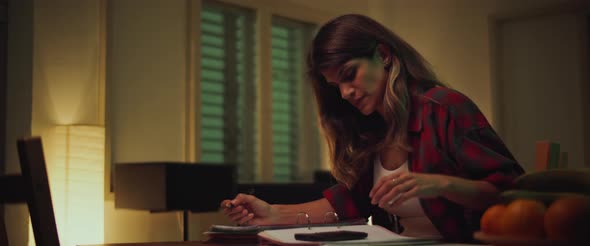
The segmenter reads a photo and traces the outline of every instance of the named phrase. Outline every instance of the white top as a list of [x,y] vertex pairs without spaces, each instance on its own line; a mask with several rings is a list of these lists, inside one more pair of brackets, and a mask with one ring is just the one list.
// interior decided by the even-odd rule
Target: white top
[[[400,223],[404,228],[404,229],[401,235],[413,237],[443,238],[438,231],[427,216],[426,216],[418,198],[413,197],[393,208],[393,214],[397,215]],[[379,157],[376,157],[374,164],[374,185],[381,177],[395,173],[409,172],[408,163],[407,161],[395,170],[388,170],[384,168]]]

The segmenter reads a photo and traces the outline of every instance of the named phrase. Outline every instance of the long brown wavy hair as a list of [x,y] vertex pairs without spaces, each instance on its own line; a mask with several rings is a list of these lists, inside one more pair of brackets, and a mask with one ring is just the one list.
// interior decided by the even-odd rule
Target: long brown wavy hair
[[[338,17],[328,22],[321,27],[313,39],[307,58],[308,77],[312,83],[317,104],[321,125],[329,146],[333,176],[340,182],[352,188],[361,174],[368,166],[379,151],[391,146],[411,151],[407,141],[407,134],[410,104],[410,88],[421,89],[444,85],[437,80],[429,65],[415,49],[391,31],[376,21],[368,17],[354,14],[349,14]],[[369,115],[364,115],[353,106],[342,98],[339,89],[328,84],[321,71],[341,66],[352,59],[362,58],[373,59],[378,45],[384,45],[390,50],[397,63],[389,67],[389,76],[383,100],[384,113],[383,117],[375,112]]]

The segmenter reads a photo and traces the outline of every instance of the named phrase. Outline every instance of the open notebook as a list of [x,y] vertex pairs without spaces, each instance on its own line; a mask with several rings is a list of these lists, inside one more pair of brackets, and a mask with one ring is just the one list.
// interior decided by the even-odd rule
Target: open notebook
[[[436,239],[413,238],[399,235],[388,230],[380,226],[374,225],[349,225],[340,227],[334,226],[311,227],[311,228],[306,227],[274,230],[266,230],[257,234],[262,244],[269,243],[269,244],[288,245],[321,245],[325,244],[340,245],[345,245],[364,244],[362,245],[381,244],[385,243],[388,245],[413,245],[435,243]],[[310,233],[317,232],[338,231],[340,230],[360,232],[368,233],[365,239],[341,241],[320,242],[304,241],[295,239],[295,233]]]

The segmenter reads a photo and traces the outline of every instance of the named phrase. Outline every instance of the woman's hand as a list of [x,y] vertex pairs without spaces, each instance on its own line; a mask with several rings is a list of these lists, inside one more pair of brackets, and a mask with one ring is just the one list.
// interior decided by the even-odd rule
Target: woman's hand
[[229,219],[241,225],[261,225],[276,224],[276,214],[270,204],[251,195],[239,194],[232,200],[225,200],[221,202],[221,206],[225,215],[229,217]]
[[449,184],[448,176],[441,175],[414,173],[395,173],[380,178],[376,184],[373,187],[369,194],[372,204],[378,204],[379,207],[384,208],[395,207],[409,199],[414,197],[423,198],[442,196]]

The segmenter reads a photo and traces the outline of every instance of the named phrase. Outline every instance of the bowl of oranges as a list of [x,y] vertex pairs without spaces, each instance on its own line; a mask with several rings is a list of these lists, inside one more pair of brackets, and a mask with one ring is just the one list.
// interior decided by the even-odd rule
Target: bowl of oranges
[[[583,190],[584,186],[590,187],[590,168],[575,185],[571,186],[572,180],[580,177],[579,173],[571,175],[575,170],[564,171],[559,169],[558,175],[552,170],[523,175],[516,180],[515,189],[503,192],[500,196],[500,202],[487,208],[480,220],[480,230],[474,234],[474,238],[485,243],[496,245],[590,245],[590,193]],[[560,183],[556,177],[568,180]]]

